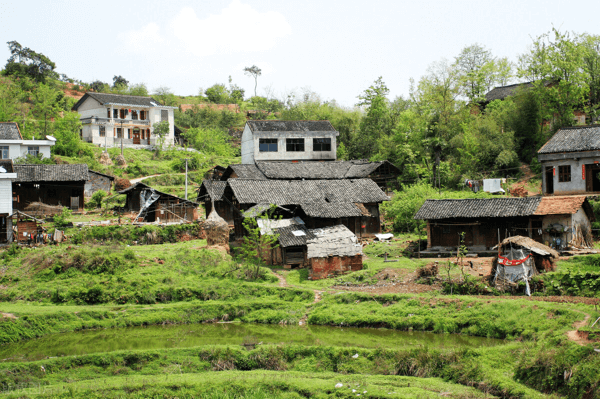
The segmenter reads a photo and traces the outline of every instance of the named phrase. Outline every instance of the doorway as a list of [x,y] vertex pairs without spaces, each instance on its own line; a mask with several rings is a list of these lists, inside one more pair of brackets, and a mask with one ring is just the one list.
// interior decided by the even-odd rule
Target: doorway
[[133,131],[133,144],[140,144],[140,129],[138,128],[134,128]]
[[545,193],[548,194],[553,194],[554,192],[554,167],[550,166],[545,168],[545,173],[546,189]]
[[600,164],[586,164],[585,167],[586,189],[586,192],[600,192],[600,180],[599,176],[600,172]]

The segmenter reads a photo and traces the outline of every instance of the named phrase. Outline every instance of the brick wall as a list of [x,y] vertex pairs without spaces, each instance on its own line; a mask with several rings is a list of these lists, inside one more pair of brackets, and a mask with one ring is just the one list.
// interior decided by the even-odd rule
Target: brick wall
[[362,255],[356,255],[354,256],[349,256],[337,257],[335,256],[323,258],[311,258],[310,261],[311,267],[309,274],[312,280],[322,279],[346,273],[346,272],[362,270]]

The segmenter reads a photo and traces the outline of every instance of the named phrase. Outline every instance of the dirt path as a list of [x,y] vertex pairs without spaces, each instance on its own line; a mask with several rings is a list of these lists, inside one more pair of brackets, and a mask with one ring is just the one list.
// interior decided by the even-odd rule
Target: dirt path
[[154,175],[146,176],[138,178],[132,179],[130,181],[132,185],[142,181],[146,179],[154,177],[161,176],[161,174],[156,174]]
[[3,319],[4,318],[17,319],[17,318],[14,314],[10,313],[2,313],[4,312],[1,313]]
[[573,325],[574,330],[569,331],[566,333],[569,339],[574,342],[582,346],[591,342],[578,334],[578,329],[586,325],[590,318],[590,314],[584,313],[586,315],[582,321],[574,322]]
[[[279,280],[279,287],[292,287],[287,282],[284,276],[275,271],[272,271]],[[312,304],[314,305],[322,300],[322,295],[324,291],[318,290],[313,290],[314,294],[314,299]],[[310,306],[308,309],[307,307],[307,312],[299,321],[299,325],[306,325],[307,323],[308,313],[310,312],[311,308]]]
[[279,286],[282,287],[289,287],[289,286],[285,278],[285,277],[274,271],[275,276],[279,279]]

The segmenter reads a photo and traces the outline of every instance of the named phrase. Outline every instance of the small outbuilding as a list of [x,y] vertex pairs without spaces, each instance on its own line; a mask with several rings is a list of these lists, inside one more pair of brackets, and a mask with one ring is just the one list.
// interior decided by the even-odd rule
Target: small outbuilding
[[86,182],[84,188],[84,193],[85,197],[91,197],[96,191],[102,190],[109,194],[112,187],[115,177],[95,171],[89,170],[89,178]]
[[119,194],[126,194],[125,210],[129,212],[138,212],[135,222],[147,222],[151,223],[155,222],[168,223],[190,222],[198,219],[198,204],[194,202],[169,194],[161,192],[143,183],[139,182],[130,187],[119,192]]

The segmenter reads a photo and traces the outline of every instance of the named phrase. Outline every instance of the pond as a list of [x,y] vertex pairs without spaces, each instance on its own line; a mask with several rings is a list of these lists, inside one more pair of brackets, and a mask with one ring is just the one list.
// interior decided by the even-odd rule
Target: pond
[[91,330],[49,335],[41,338],[0,346],[0,361],[28,361],[44,359],[48,357],[69,356],[110,352],[122,350],[143,350],[187,348],[205,345],[242,345],[246,343],[281,344],[297,344],[311,346],[325,345],[330,346],[401,349],[408,349],[424,346],[440,349],[450,349],[460,347],[471,348],[503,344],[502,340],[454,334],[437,334],[429,332],[412,332],[383,329],[321,326],[292,326],[253,324],[225,323],[223,324],[202,324],[137,327]]

